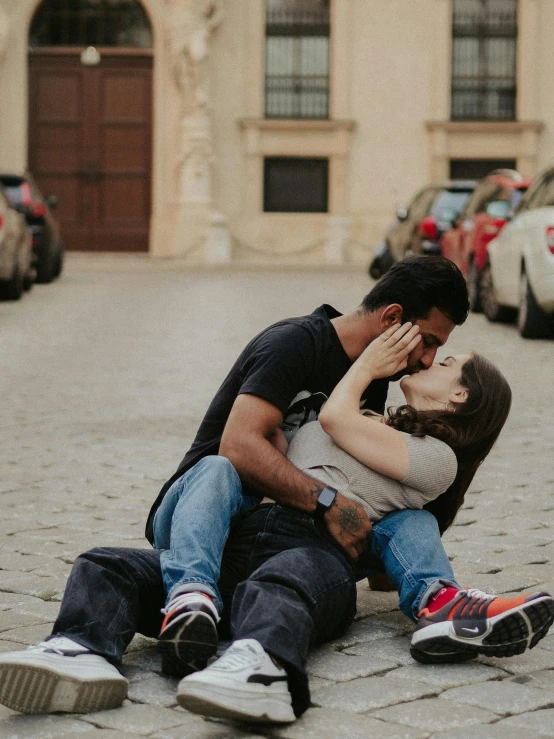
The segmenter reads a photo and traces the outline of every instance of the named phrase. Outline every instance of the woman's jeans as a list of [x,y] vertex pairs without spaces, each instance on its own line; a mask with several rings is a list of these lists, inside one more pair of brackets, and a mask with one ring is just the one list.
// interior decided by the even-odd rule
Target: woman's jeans
[[[160,559],[163,580],[168,601],[176,592],[199,591],[212,595],[220,611],[223,602],[218,587],[222,556],[231,526],[241,513],[253,507],[260,500],[243,496],[241,482],[231,463],[225,457],[209,456],[199,462],[174,483],[167,493],[154,518],[154,546],[162,551]],[[429,512],[418,510],[403,510],[390,513],[374,525],[370,547],[359,560],[356,569],[356,580],[380,572],[386,572],[398,590],[401,610],[410,618],[416,619],[427,589],[435,583],[455,583],[452,568],[442,545],[436,520]]]
[[218,609],[222,611],[222,601],[217,584],[219,580],[222,555],[232,524],[241,512],[258,504],[261,500],[243,496],[241,482],[234,468],[224,456],[207,456],[174,482],[167,492],[153,519],[154,547],[162,551],[160,560],[163,580],[168,601],[178,593],[197,591],[206,593],[213,598]]

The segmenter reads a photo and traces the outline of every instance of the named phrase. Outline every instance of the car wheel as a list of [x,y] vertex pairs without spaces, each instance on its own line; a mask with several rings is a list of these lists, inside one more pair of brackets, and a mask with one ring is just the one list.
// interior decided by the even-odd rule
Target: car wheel
[[517,323],[519,331],[522,337],[527,338],[546,338],[550,335],[552,328],[552,320],[549,315],[545,313],[537,303],[528,278],[525,271],[522,272],[520,284],[520,304]]
[[475,263],[471,260],[469,267],[467,282],[468,292],[469,296],[470,310],[475,313],[482,313],[480,290],[480,276]]
[[54,274],[54,278],[58,278],[61,274],[63,267],[64,256],[64,252],[63,247],[60,246],[56,256]]
[[14,271],[11,279],[7,281],[0,281],[0,299],[7,300],[19,300],[24,290],[24,276],[20,268],[19,263],[16,263],[14,267]]
[[482,311],[490,322],[510,322],[514,320],[516,311],[513,309],[499,304],[495,295],[490,264],[486,264],[481,274],[480,285],[480,296]]
[[56,266],[55,261],[55,254],[48,252],[40,259],[39,259],[36,265],[36,270],[37,274],[36,279],[36,283],[46,284],[50,283],[54,279]]

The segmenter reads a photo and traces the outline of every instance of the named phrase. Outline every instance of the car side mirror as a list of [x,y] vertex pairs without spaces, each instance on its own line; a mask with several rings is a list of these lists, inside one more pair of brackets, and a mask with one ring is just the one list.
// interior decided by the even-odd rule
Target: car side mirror
[[407,219],[408,215],[408,209],[404,206],[398,206],[396,211],[397,219],[401,222],[405,221]]
[[54,211],[57,207],[58,203],[58,200],[57,196],[53,195],[48,195],[45,199],[46,204],[50,210]]

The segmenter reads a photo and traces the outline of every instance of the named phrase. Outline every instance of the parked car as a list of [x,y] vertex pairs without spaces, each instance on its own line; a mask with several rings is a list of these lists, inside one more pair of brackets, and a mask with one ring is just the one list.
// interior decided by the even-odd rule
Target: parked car
[[554,165],[533,180],[514,217],[489,244],[487,261],[481,276],[481,299],[483,311],[490,321],[511,320],[517,313],[519,333],[526,338],[538,338],[548,336],[552,330],[554,318]]
[[24,289],[31,287],[34,277],[34,271],[32,267],[32,235],[22,215],[11,206],[4,194],[0,190],[0,299],[9,300],[16,300],[20,298]]
[[13,207],[20,211],[24,216],[31,230],[36,272],[36,281],[40,283],[48,283],[61,274],[63,262],[63,247],[58,222],[52,214],[58,204],[55,196],[43,197],[30,172],[23,175],[7,174],[0,174],[0,184]]
[[500,231],[514,214],[530,183],[514,170],[495,170],[480,181],[455,225],[443,234],[440,244],[442,254],[456,264],[467,278],[471,311],[480,312],[480,281],[482,271],[486,263],[488,244]]
[[446,183],[434,184],[426,187],[415,196],[408,208],[402,206],[397,209],[397,218],[387,233],[385,239],[376,248],[374,257],[369,267],[369,274],[377,280],[385,272],[396,262],[402,259],[407,253],[426,254],[435,254],[440,252],[440,239],[443,233],[452,226],[464,208],[475,187],[475,181],[451,181]]

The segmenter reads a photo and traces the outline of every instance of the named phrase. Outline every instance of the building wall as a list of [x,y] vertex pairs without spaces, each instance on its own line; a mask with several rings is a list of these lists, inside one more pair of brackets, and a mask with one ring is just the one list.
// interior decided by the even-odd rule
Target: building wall
[[[281,262],[368,261],[374,244],[382,237],[396,207],[432,179],[446,178],[451,158],[515,158],[523,174],[533,174],[554,158],[554,58],[549,31],[554,25],[553,0],[520,0],[518,55],[518,123],[450,123],[451,0],[331,0],[331,100],[329,121],[273,121],[264,119],[264,0],[223,0],[224,18],[210,37],[207,70],[209,90],[211,201],[193,202],[182,193],[182,167],[184,140],[182,102],[174,76],[171,37],[177,19],[185,18],[195,0],[141,0],[154,26],[154,93],[153,200],[150,252],[153,257],[181,257],[192,262],[225,260],[274,263]],[[27,156],[27,44],[29,23],[39,0],[0,0],[8,26],[4,60],[0,67],[0,169],[24,169]],[[330,160],[329,214],[296,214],[262,213],[263,157],[278,156],[328,156]]]

